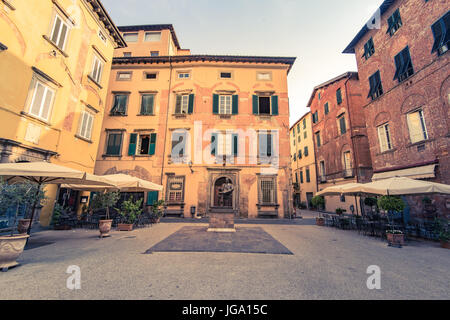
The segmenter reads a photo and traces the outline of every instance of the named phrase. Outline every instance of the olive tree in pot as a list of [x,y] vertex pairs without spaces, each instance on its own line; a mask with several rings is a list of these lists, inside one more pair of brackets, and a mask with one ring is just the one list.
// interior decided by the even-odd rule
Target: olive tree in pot
[[396,196],[383,196],[378,199],[378,207],[386,211],[389,223],[393,227],[385,232],[386,234],[389,246],[396,246],[401,248],[404,244],[404,233],[400,230],[395,230],[391,216],[396,212],[402,212],[405,207],[405,203],[400,197]]
[[119,211],[119,213],[122,217],[122,223],[118,224],[118,231],[132,231],[134,224],[142,213],[143,212],[142,205],[143,199],[135,201],[131,198],[128,200],[123,202]]
[[26,203],[34,203],[34,201],[41,202],[45,199],[45,193],[41,190],[37,190],[38,186],[36,184],[26,183],[8,184],[2,181],[0,184],[0,208],[15,208],[14,221],[12,225],[10,236],[0,236],[0,268],[2,271],[6,271],[10,268],[18,265],[17,259],[23,251],[29,237],[26,233],[27,229],[25,228],[24,232],[18,235],[14,235],[15,225],[16,225],[19,208],[20,205]]
[[163,212],[161,208],[163,207],[165,203],[164,200],[160,200],[154,202],[151,208],[152,212],[150,217],[152,223],[159,223],[161,218],[163,214]]
[[110,218],[110,208],[115,206],[118,201],[120,196],[120,192],[106,192],[102,193],[98,193],[93,196],[91,200],[91,209],[95,210],[96,209],[105,209],[106,213],[106,218],[99,221],[99,229],[101,238],[110,236],[109,233],[111,229],[112,224],[112,220]]

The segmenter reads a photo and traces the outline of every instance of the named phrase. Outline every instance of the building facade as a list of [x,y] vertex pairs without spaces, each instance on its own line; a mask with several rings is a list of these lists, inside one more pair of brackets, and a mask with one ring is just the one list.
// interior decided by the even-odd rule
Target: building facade
[[190,217],[192,213],[205,216],[212,212],[224,210],[234,212],[237,217],[254,217],[261,216],[284,217],[292,212],[292,187],[290,179],[289,115],[287,75],[296,58],[285,58],[191,55],[189,51],[181,48],[171,25],[149,25],[143,26],[118,27],[124,38],[129,41],[126,49],[116,51],[113,63],[100,146],[97,157],[95,173],[100,175],[118,173],[125,173],[164,185],[163,193],[133,194],[137,198],[142,197],[149,206],[156,199],[163,199],[166,203],[165,212],[167,216]]
[[[381,15],[376,28],[364,27],[343,52],[355,54],[360,78],[363,106],[366,120],[375,180],[393,176],[403,176],[449,184],[450,178],[449,134],[450,130],[450,57],[449,53],[450,39],[450,14],[448,1],[442,0],[434,1],[399,0],[395,1],[384,1],[379,10]],[[422,215],[422,197],[408,197],[411,213],[418,216]],[[450,199],[438,196],[432,197],[440,212],[449,214]]]
[[312,209],[311,200],[317,191],[317,183],[315,157],[314,144],[312,132],[312,115],[310,111],[302,117],[290,128],[291,144],[291,160],[293,179],[294,206],[303,208]]
[[[98,0],[53,0],[31,1],[1,0],[0,5],[0,69],[2,73],[0,80],[0,115],[2,122],[0,129],[0,146],[1,162],[19,162],[46,161],[84,171],[93,173],[103,117],[109,76],[114,49],[126,45],[117,29]],[[48,225],[55,200],[57,186],[50,185],[46,188],[49,199],[41,214],[41,224]]]
[[[371,182],[372,170],[368,139],[365,124],[364,112],[362,108],[358,72],[348,72],[314,88],[308,106],[311,110],[312,118],[312,127],[317,173],[317,182],[319,191],[334,185],[356,182],[360,183]],[[326,198],[326,210],[332,212],[339,208],[344,209],[347,213],[360,212],[360,206],[355,198],[342,196],[331,196]]]

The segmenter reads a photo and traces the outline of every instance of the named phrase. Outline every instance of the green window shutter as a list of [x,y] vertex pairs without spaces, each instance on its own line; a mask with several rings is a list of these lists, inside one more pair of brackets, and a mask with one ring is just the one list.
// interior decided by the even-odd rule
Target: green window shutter
[[147,199],[147,205],[150,206],[154,204],[154,202],[158,201],[159,192],[157,191],[150,191],[152,192],[148,192]]
[[272,115],[277,115],[279,114],[278,107],[278,96],[273,96],[271,97],[272,101]]
[[303,183],[304,183],[303,175],[303,171],[300,171],[300,182]]
[[217,146],[217,142],[218,138],[217,133],[213,133],[211,136],[211,155],[215,156],[216,154]]
[[177,95],[176,97],[175,114],[180,114],[181,112],[181,107],[182,97],[181,95]]
[[232,114],[238,114],[238,108],[239,100],[239,96],[237,95],[233,95],[232,98]]
[[343,118],[340,118],[340,128],[341,134],[345,134],[347,130],[346,131],[346,126],[345,117],[341,117]]
[[138,134],[132,133],[134,134],[130,134],[129,150],[128,153],[129,156],[132,156],[136,154],[136,153],[137,135]]
[[192,114],[193,113],[194,105],[194,96],[195,98],[194,94],[190,94],[189,97],[188,112],[188,114]]
[[156,140],[157,134],[156,133],[152,133],[150,136],[149,154],[150,155],[154,155],[155,153],[156,144]]
[[258,97],[257,95],[253,95],[253,114],[258,115],[259,113],[259,104]]
[[234,134],[232,135],[233,139],[233,152],[234,156],[238,156],[238,134]]
[[213,94],[213,114],[218,114],[219,112],[219,95],[215,94]]
[[310,182],[310,170],[308,169],[306,169],[306,181],[309,182]]
[[342,102],[342,93],[340,87],[336,92],[337,105],[338,104],[339,106]]

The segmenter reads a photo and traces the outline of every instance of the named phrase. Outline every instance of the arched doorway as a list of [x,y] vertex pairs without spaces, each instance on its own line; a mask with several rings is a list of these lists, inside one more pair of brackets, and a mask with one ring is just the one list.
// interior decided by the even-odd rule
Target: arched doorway
[[231,179],[226,177],[222,177],[217,179],[214,185],[214,207],[221,208],[233,208],[233,202],[234,186]]

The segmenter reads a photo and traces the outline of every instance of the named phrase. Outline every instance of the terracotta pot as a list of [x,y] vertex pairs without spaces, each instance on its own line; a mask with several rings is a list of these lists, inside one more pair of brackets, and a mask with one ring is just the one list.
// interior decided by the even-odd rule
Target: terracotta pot
[[156,224],[160,222],[160,218],[152,218],[151,223]]
[[386,233],[389,246],[396,246],[400,247],[404,245],[404,234],[398,234]]
[[118,224],[118,230],[121,231],[132,231],[133,229],[133,224]]
[[101,220],[100,219],[99,224],[100,237],[106,237],[110,236],[109,233],[111,229],[112,221],[114,220]]
[[450,242],[448,241],[441,241],[441,247],[443,248],[450,249]]
[[319,226],[324,226],[325,224],[325,219],[323,218],[316,218],[316,225]]
[[23,250],[30,235],[18,235],[10,237],[8,236],[0,236],[0,270],[7,271],[11,267],[17,266],[19,263],[15,261],[20,255],[23,251]]
[[24,234],[28,232],[27,231],[30,225],[31,221],[30,219],[20,219],[18,223],[18,231],[20,234]]

